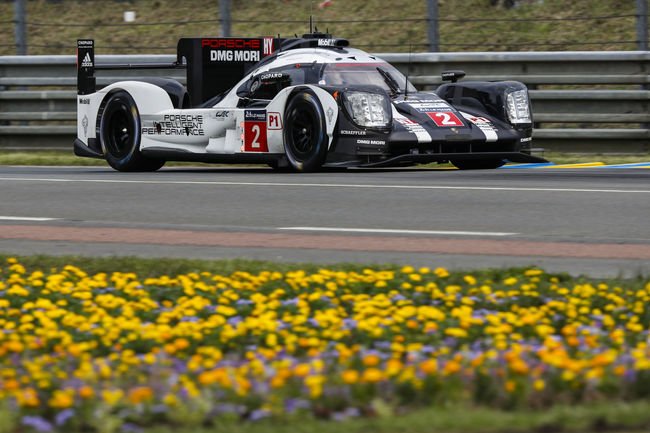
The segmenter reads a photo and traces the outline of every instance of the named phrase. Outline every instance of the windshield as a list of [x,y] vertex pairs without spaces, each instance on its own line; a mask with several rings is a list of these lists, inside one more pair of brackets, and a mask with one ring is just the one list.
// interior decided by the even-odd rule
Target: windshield
[[[345,86],[354,85],[371,85],[378,86],[386,90],[389,94],[394,95],[404,93],[406,80],[403,74],[389,64],[385,63],[332,63],[326,64],[323,70],[321,80],[318,84],[327,85]],[[409,83],[408,92],[416,92],[416,89]]]

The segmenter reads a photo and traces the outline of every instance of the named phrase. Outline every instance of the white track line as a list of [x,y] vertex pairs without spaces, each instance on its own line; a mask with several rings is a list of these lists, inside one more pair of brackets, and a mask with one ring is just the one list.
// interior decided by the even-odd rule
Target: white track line
[[303,231],[337,232],[370,233],[399,234],[437,235],[475,236],[495,236],[499,237],[504,236],[511,236],[516,235],[519,233],[490,232],[456,231],[413,230],[403,229],[383,229],[361,228],[346,228],[324,227],[279,227],[278,230]]
[[38,182],[51,183],[55,182],[66,183],[94,183],[117,184],[139,184],[162,185],[202,185],[235,186],[283,187],[349,188],[364,189],[423,190],[502,191],[543,192],[576,192],[599,193],[627,193],[650,194],[650,190],[601,189],[555,188],[500,187],[464,186],[418,185],[389,185],[355,184],[317,183],[256,182],[212,181],[181,181],[147,180],[101,179],[80,179],[46,178],[0,177],[0,181],[31,182]]
[[9,216],[0,216],[0,220],[5,221],[50,221],[57,220],[57,218],[39,217],[29,217]]

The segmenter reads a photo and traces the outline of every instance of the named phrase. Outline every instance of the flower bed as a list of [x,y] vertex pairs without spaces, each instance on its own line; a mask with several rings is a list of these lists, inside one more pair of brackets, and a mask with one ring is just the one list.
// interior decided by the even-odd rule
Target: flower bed
[[88,274],[73,265],[46,273],[27,270],[13,258],[0,271],[0,401],[18,417],[15,422],[44,432],[56,427],[102,431],[163,423],[170,425],[208,425],[222,419],[255,419],[305,414],[334,419],[395,413],[417,407],[455,403],[504,408],[542,408],[556,404],[650,397],[650,351],[648,347],[650,284],[646,280],[623,283],[590,282],[548,275],[537,269],[461,274],[438,268],[367,269],[353,273],[334,270],[216,274],[206,272],[141,279],[133,273]]

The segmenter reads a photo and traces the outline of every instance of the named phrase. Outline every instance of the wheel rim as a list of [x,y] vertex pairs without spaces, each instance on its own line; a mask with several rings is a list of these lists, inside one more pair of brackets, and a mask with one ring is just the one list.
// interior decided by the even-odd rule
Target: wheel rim
[[292,116],[293,121],[291,127],[291,133],[293,148],[296,154],[296,156],[301,158],[310,155],[316,145],[317,138],[315,132],[317,129],[316,118],[310,110],[306,109],[304,110],[296,109],[292,111]]
[[108,150],[114,157],[121,158],[128,155],[132,148],[133,144],[133,137],[134,131],[133,124],[131,120],[131,114],[127,106],[120,104],[110,116],[107,131],[107,144]]

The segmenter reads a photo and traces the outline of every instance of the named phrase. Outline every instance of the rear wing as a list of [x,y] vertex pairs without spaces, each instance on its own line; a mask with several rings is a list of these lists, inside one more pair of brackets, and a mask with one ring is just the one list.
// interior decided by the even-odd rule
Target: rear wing
[[95,63],[94,51],[95,47],[94,40],[90,39],[79,39],[77,42],[77,58],[76,62],[77,70],[77,91],[79,95],[84,95],[96,92],[96,80],[94,74],[96,70],[144,69],[168,69],[185,68],[185,65],[176,62],[168,63],[104,63],[99,65]]
[[197,106],[211,98],[231,88],[257,64],[277,51],[311,47],[339,49],[349,45],[346,39],[332,39],[330,34],[312,33],[299,38],[288,39],[271,37],[249,38],[182,38],[177,43],[177,60],[171,63],[111,64],[103,63],[99,65],[95,63],[94,51],[95,47],[94,40],[88,39],[77,39],[77,65],[78,95],[84,95],[96,92],[95,70],[116,69],[163,69],[186,68],[187,88],[192,106]]
[[77,91],[80,96],[96,92],[95,70],[140,69],[167,69],[186,68],[188,92],[192,106],[197,106],[212,97],[231,88],[235,84],[255,65],[264,58],[274,53],[281,40],[276,38],[181,38],[177,45],[177,61],[170,63],[130,63],[96,64],[94,52],[95,47],[94,40],[88,39],[77,40]]

